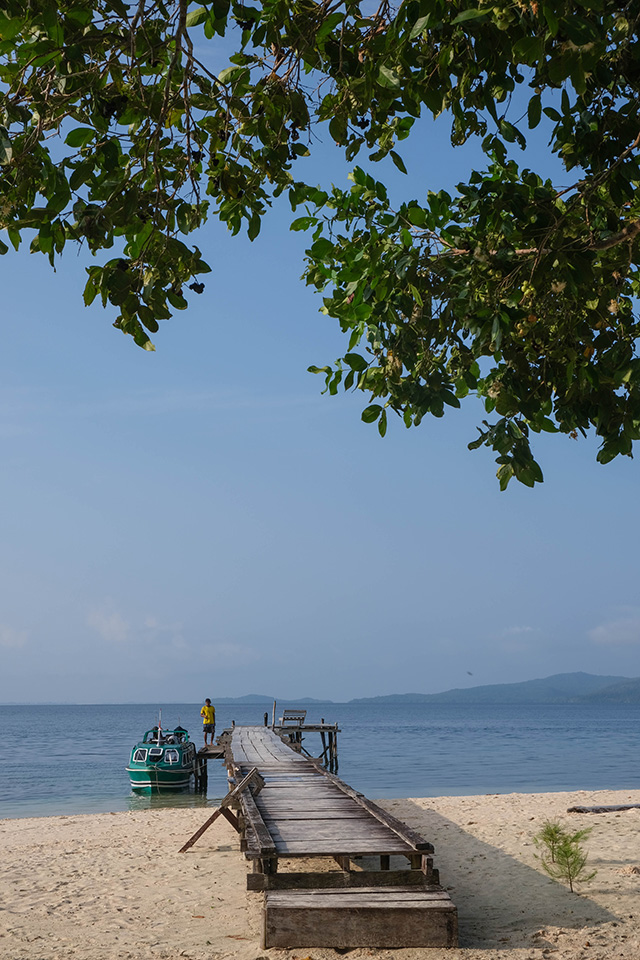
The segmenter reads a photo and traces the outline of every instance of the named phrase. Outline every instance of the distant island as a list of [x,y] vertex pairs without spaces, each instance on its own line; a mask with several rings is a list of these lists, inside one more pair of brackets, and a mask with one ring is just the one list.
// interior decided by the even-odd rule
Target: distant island
[[[466,688],[458,688],[438,693],[427,694],[421,693],[394,694],[352,699],[349,704],[402,703],[516,704],[521,703],[539,704],[603,702],[612,703],[640,703],[640,678],[631,678],[616,676],[601,676],[580,672],[558,674],[545,678],[516,683],[484,685]],[[273,697],[255,694],[237,698],[215,698],[217,704],[248,703],[263,703],[270,706],[274,701]],[[330,704],[336,701],[305,697],[294,700],[277,699],[279,705]]]
[[455,689],[435,694],[424,694],[414,693],[354,699],[351,703],[403,702],[418,703],[423,702],[473,704],[483,703],[492,704],[512,704],[527,703],[536,704],[597,702],[620,703],[640,703],[640,678],[630,678],[615,676],[600,676],[577,672],[554,675],[546,678],[508,684],[497,684]]

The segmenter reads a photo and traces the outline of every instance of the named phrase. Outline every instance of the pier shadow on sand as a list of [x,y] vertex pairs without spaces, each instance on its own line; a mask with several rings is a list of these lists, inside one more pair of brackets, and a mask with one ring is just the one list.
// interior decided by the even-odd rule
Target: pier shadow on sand
[[588,887],[578,894],[498,848],[479,839],[456,823],[430,809],[421,807],[409,800],[397,800],[384,804],[392,813],[434,844],[436,851],[434,865],[440,870],[440,881],[458,908],[460,947],[486,949],[543,948],[552,944],[546,939],[547,928],[563,928],[567,930],[586,930],[605,923],[616,922],[619,918],[589,898]]

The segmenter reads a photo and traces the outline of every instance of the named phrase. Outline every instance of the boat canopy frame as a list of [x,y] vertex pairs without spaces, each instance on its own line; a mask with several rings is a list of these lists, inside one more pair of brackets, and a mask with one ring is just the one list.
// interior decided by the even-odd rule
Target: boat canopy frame
[[183,745],[190,742],[188,731],[182,727],[178,726],[172,730],[166,730],[156,727],[146,731],[142,742],[146,744],[150,743],[166,745],[175,745],[179,744]]

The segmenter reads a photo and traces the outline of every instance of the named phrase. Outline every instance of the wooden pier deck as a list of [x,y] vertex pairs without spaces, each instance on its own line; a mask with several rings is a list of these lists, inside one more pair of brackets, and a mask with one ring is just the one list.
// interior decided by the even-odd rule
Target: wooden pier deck
[[198,751],[198,756],[206,760],[209,759],[224,759],[225,755],[224,747],[213,744],[201,747]]
[[[249,787],[241,792],[239,815],[244,855],[253,862],[253,873],[247,877],[248,890],[265,890],[263,947],[340,946],[344,947],[447,946],[457,945],[457,913],[447,894],[439,887],[432,860],[433,848],[429,842],[315,762],[300,755],[267,727],[235,727],[227,745],[227,764],[237,783],[255,767],[263,783],[255,795]],[[320,869],[320,864],[301,870],[279,870],[280,860],[314,860],[329,858],[339,866],[336,870]],[[400,869],[391,869],[391,858],[402,857]]]

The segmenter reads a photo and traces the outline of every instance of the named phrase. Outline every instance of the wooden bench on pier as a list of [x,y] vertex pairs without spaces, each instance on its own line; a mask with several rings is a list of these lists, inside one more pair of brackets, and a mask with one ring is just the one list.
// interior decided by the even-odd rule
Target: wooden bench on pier
[[283,716],[278,719],[281,726],[287,726],[293,724],[300,726],[306,721],[307,710],[299,709],[285,709],[283,712]]
[[[242,849],[254,867],[247,879],[248,890],[265,891],[263,947],[348,947],[453,946],[457,944],[457,910],[438,882],[438,873],[433,867],[433,846],[414,831],[315,762],[300,756],[267,727],[234,727],[228,746],[227,765],[237,784],[253,769],[258,769],[262,783],[256,789],[255,778],[237,796]],[[337,864],[338,870],[323,870],[320,864],[305,870],[279,870],[280,861],[328,859]],[[391,869],[391,858],[401,858],[401,866]]]

